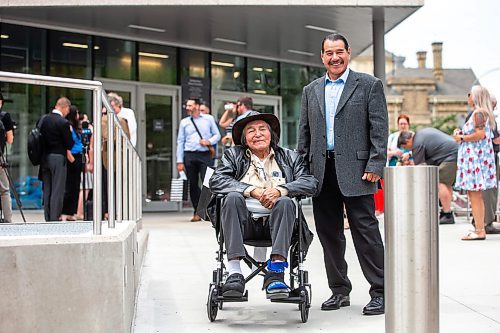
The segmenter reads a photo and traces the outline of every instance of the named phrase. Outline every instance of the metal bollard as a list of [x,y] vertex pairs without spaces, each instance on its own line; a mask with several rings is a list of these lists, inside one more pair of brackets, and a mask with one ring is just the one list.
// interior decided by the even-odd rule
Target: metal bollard
[[409,166],[407,167],[387,167],[384,172],[385,184],[385,220],[384,224],[385,234],[385,332],[392,333],[439,333],[438,240],[438,166]]

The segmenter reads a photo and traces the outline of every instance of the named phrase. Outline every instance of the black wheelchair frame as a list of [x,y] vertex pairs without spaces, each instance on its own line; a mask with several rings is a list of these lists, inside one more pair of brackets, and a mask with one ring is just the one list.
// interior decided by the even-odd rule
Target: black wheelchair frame
[[[297,198],[296,207],[296,224],[298,227],[298,239],[290,245],[289,261],[290,265],[289,272],[290,281],[289,286],[291,290],[288,298],[280,299],[271,299],[271,302],[282,303],[293,303],[298,304],[302,322],[307,322],[312,298],[312,291],[311,286],[308,281],[308,272],[304,270],[303,263],[305,259],[305,252],[302,247],[303,233],[302,222],[303,224],[302,204],[300,198]],[[219,309],[222,310],[224,302],[244,302],[248,301],[248,290],[246,290],[244,295],[238,298],[222,296],[222,287],[227,276],[227,272],[225,271],[224,258],[226,251],[224,247],[224,234],[221,221],[221,204],[224,196],[217,196],[216,203],[216,226],[220,228],[217,237],[219,248],[216,252],[216,259],[218,263],[218,267],[213,271],[212,281],[209,285],[209,289],[207,305],[207,311],[208,317],[211,322],[215,321]],[[254,271],[245,278],[245,284],[260,273],[266,273],[266,262],[259,262],[250,256],[245,249],[246,255],[244,261],[248,264],[257,267]],[[245,240],[244,244],[252,246],[265,247],[271,246],[271,240]],[[296,259],[297,265],[293,264]]]

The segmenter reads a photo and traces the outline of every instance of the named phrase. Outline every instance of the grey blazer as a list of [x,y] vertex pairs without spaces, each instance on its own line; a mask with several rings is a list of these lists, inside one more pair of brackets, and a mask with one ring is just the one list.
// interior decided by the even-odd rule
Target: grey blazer
[[[373,172],[383,177],[383,170],[386,163],[386,157],[388,133],[388,117],[386,101],[382,81],[370,75],[356,72],[350,70],[337,109],[334,122],[335,148],[335,164],[339,187],[344,196],[358,196],[372,194],[377,190],[377,183],[361,180],[364,172]],[[310,172],[319,180],[317,196],[321,190],[324,178],[326,158],[326,132],[325,109],[325,76],[312,82],[303,89],[299,133],[298,149],[303,155]]]

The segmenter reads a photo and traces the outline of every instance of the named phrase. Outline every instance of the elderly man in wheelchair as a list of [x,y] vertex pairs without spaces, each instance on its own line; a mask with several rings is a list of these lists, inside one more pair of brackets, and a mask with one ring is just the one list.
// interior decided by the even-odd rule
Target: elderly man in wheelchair
[[294,197],[312,196],[317,189],[318,181],[305,170],[302,156],[296,152],[278,146],[280,127],[278,119],[273,115],[252,111],[248,116],[236,122],[232,130],[235,146],[227,150],[210,180],[210,188],[213,193],[225,195],[221,208],[221,221],[228,262],[228,276],[222,288],[222,297],[242,297],[245,290],[245,279],[241,270],[240,262],[245,256],[244,240],[251,239],[271,238],[272,248],[265,272],[264,283],[267,298],[274,300],[287,298],[290,290],[284,279],[284,273],[288,265],[287,258],[296,219]]

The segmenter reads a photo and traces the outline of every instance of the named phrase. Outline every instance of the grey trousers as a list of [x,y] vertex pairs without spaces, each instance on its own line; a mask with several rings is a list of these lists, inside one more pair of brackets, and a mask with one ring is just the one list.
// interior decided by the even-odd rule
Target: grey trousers
[[[496,221],[496,215],[498,195],[498,187],[489,189],[482,192],[485,211],[484,220],[485,226],[493,225],[491,224]],[[499,179],[500,173],[500,169],[497,157],[496,160],[496,172],[497,182]]]
[[485,226],[491,225],[496,219],[497,197],[498,193],[498,189],[496,188],[491,188],[493,189],[489,189],[482,192],[485,210],[484,219]]
[[3,216],[4,221],[10,223],[12,222],[12,210],[10,192],[9,184],[8,179],[5,168],[0,167],[0,190],[1,208]]
[[58,154],[49,154],[44,157],[42,169],[43,193],[43,198],[45,221],[58,221],[62,213],[67,170],[66,165],[66,156]]
[[280,197],[276,202],[272,210],[270,215],[263,224],[260,219],[256,221],[252,218],[250,213],[247,208],[244,196],[240,193],[232,192],[227,195],[223,202],[221,215],[222,219],[222,225],[227,254],[227,258],[230,259],[245,257],[244,240],[261,240],[272,239],[272,248],[271,255],[276,254],[287,258],[292,236],[295,219],[295,203],[288,197]]

